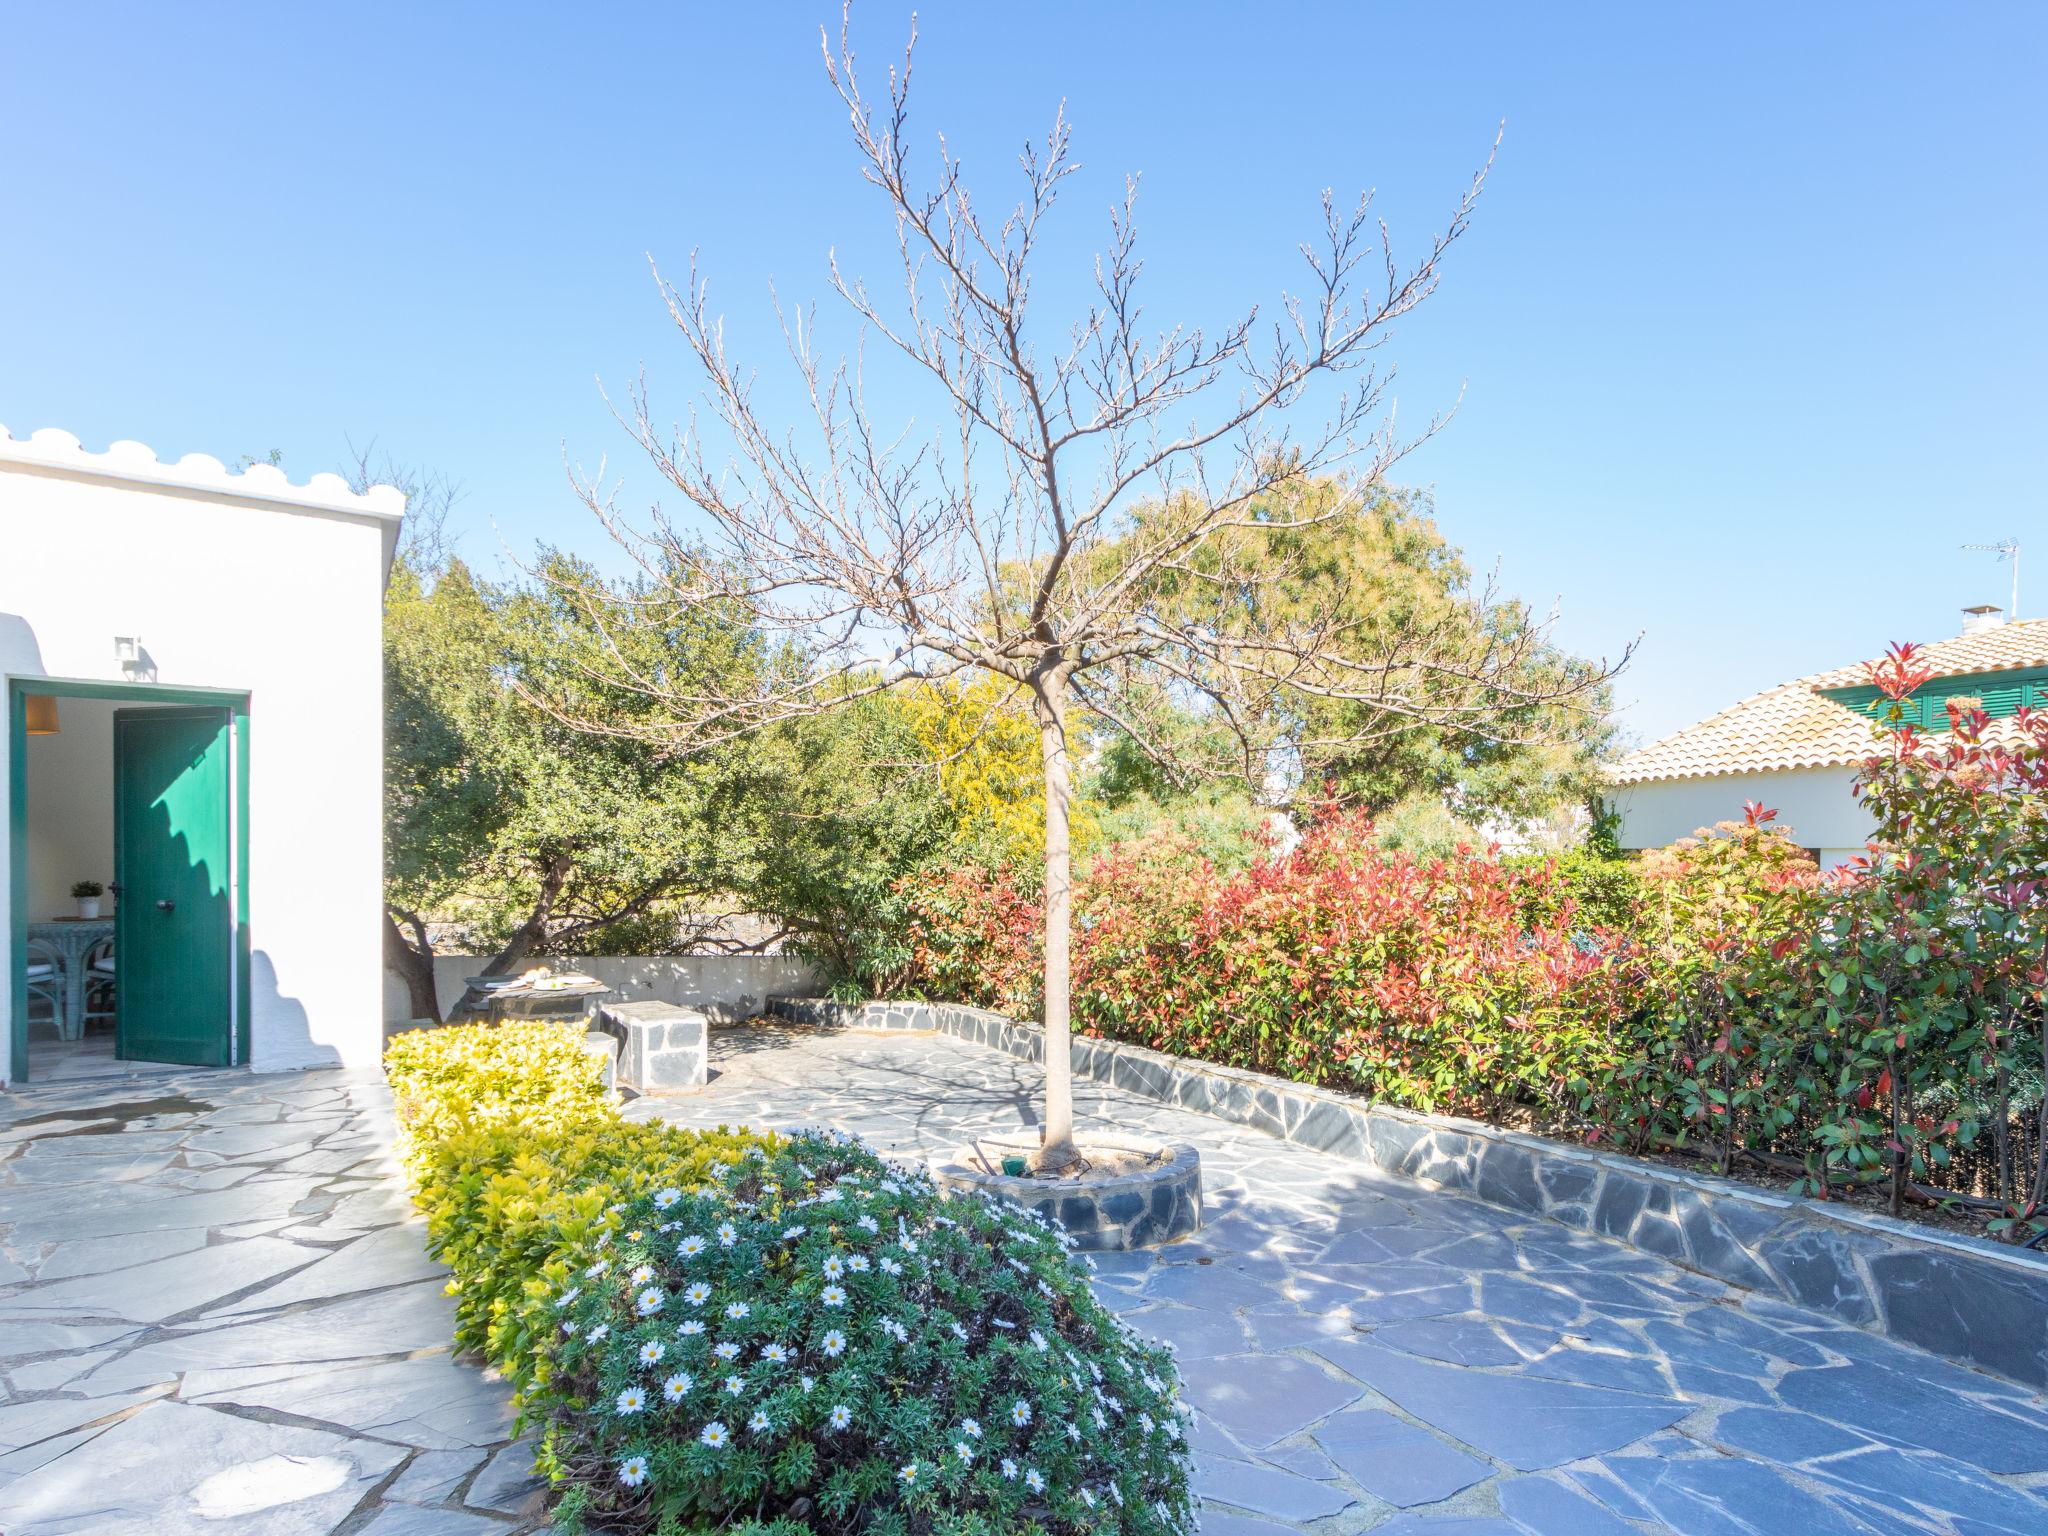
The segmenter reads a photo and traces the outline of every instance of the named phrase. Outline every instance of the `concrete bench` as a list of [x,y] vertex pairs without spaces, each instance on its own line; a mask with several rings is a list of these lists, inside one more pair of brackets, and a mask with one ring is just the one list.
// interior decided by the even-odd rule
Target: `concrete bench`
[[663,1002],[600,1003],[597,1026],[618,1043],[617,1081],[622,1086],[646,1095],[684,1093],[702,1089],[708,1080],[708,1022],[703,1012]]

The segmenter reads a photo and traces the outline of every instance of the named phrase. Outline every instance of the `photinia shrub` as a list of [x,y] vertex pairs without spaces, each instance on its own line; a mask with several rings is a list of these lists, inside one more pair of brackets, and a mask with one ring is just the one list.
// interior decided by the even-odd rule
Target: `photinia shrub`
[[1059,1231],[1011,1205],[939,1194],[924,1175],[890,1167],[852,1140],[807,1134],[720,1165],[708,1186],[660,1188],[617,1204],[550,1304],[558,1326],[541,1462],[566,1490],[558,1516],[622,1531],[730,1529],[742,1533],[1093,1533],[1174,1536],[1193,1530],[1182,1407],[1171,1357],[1141,1341],[1097,1302]]

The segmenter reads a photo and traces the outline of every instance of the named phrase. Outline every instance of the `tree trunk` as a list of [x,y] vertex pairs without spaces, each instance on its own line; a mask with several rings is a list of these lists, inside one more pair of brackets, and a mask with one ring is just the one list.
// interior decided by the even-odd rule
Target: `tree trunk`
[[[566,855],[556,855],[543,866],[540,888],[533,908],[518,929],[514,930],[501,950],[484,964],[476,974],[480,979],[506,975],[521,965],[546,935],[548,921],[567,881],[572,865]],[[480,988],[466,988],[453,1013],[454,1017],[474,1016],[482,1012],[485,998]]]
[[[434,952],[423,922],[416,914],[387,909],[384,913],[383,947],[386,967],[404,982],[408,993],[409,1018],[442,1022],[435,979]],[[408,940],[396,921],[402,915],[415,938]]]
[[1032,679],[1033,705],[1041,736],[1046,802],[1044,937],[1045,1114],[1040,1159],[1047,1168],[1061,1168],[1074,1162],[1070,1003],[1071,867],[1070,828],[1071,768],[1067,740],[1065,679],[1056,666],[1041,669]]

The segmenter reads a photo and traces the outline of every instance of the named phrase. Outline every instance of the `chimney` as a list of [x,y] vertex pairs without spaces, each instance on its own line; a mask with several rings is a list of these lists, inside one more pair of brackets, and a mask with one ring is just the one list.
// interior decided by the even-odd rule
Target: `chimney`
[[1981,604],[1967,607],[1963,610],[1964,620],[1961,633],[1965,636],[1975,635],[2000,627],[2005,621],[2004,611],[1996,605]]

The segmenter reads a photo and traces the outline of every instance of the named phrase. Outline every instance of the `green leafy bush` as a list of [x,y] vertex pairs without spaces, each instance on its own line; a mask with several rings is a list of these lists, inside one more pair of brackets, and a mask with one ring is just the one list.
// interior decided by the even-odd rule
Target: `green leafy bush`
[[700,1187],[716,1166],[775,1139],[749,1132],[698,1132],[622,1119],[603,1090],[596,1060],[583,1049],[583,1026],[563,1021],[536,1021],[412,1031],[395,1038],[385,1053],[408,1171],[428,1227],[428,1251],[449,1266],[457,1314],[456,1344],[489,1357],[529,1407],[545,1399],[554,1323],[543,1303],[569,1272],[569,1255],[597,1239],[611,1208],[653,1187]]
[[569,1488],[561,1513],[611,1529],[871,1533],[1095,1532],[1107,1536],[1173,1536],[1193,1526],[1181,1408],[1171,1358],[1141,1341],[1097,1303],[1058,1231],[1010,1205],[939,1194],[923,1175],[890,1168],[856,1142],[811,1134],[772,1147],[751,1148],[693,1188],[679,1184],[632,1196],[610,1213],[577,1274],[550,1302],[559,1332],[542,1463]]
[[600,1062],[583,1048],[584,1029],[561,1021],[536,1020],[406,1031],[393,1038],[385,1051],[385,1066],[401,1136],[401,1154],[416,1184],[422,1184],[440,1143],[460,1134],[514,1127],[536,1132],[613,1117],[602,1082]]

